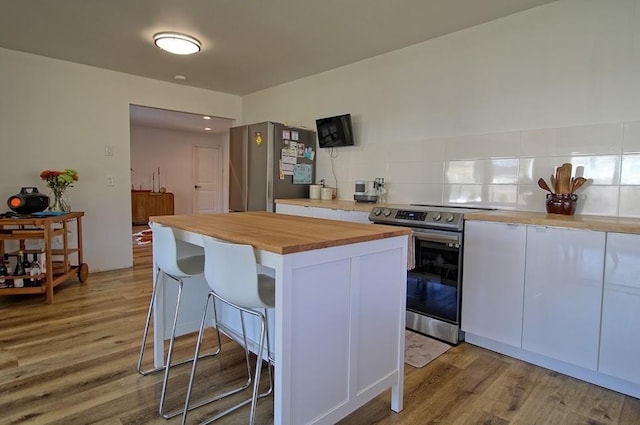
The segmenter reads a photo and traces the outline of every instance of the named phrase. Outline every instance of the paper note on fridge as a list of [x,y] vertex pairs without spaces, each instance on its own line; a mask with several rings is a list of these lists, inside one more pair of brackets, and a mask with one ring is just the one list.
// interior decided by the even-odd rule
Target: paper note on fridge
[[312,184],[311,174],[312,176],[312,164],[295,164],[293,170],[293,184]]

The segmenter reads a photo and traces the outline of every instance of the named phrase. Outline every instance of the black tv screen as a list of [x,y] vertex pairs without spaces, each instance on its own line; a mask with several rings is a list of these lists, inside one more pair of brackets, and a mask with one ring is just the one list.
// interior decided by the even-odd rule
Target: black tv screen
[[346,114],[332,117],[316,119],[317,135],[320,148],[328,148],[354,145],[354,142],[350,114]]

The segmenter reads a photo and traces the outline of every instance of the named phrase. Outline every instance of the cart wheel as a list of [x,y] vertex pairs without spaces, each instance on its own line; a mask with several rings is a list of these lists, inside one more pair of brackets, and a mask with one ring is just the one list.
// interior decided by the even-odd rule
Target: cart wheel
[[88,278],[89,270],[87,263],[83,263],[78,266],[77,276],[81,283],[85,283],[86,282]]

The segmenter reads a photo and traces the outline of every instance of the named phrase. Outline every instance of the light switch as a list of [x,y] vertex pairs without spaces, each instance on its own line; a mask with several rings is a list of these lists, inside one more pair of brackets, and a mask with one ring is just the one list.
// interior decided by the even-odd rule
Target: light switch
[[105,145],[105,156],[113,156],[114,154],[114,149],[113,145]]
[[106,179],[106,182],[107,186],[115,186],[114,176],[110,175],[108,175]]

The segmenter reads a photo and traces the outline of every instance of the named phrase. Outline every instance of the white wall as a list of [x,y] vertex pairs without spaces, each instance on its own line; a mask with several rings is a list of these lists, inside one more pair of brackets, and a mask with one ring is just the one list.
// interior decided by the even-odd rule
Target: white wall
[[[218,134],[210,134],[154,128],[131,125],[131,183],[135,189],[152,189],[155,172],[155,191],[163,186],[170,192],[174,194],[174,206],[175,214],[193,214],[193,147],[198,146],[217,146],[222,148],[222,152],[227,152],[224,142],[228,137]],[[228,167],[218,170],[224,176],[228,175]],[[160,168],[160,177],[158,180],[158,168]],[[228,162],[223,160],[224,165]]]
[[[532,210],[544,210],[544,192],[534,184],[538,177],[548,178],[556,166],[568,161],[584,167],[584,176],[595,180],[581,192],[578,213],[640,216],[640,155],[639,121],[640,117],[640,0],[562,0],[466,30],[243,97],[244,122],[257,122],[268,119],[315,128],[314,119],[344,113],[352,113],[357,147],[339,148],[335,164],[339,198],[351,199],[354,180],[384,177],[388,183],[390,202],[466,203]],[[333,180],[328,152],[320,150],[317,177]]]
[[[39,178],[39,173],[45,169],[75,168],[79,173],[79,180],[69,192],[73,209],[85,211],[84,230],[85,260],[93,272],[132,266],[130,190],[130,138],[129,105],[134,104],[241,120],[241,101],[239,97],[206,90],[192,88],[8,50],[0,48],[0,139],[1,143],[0,164],[0,199],[4,200],[19,191],[21,186],[36,186],[43,190],[47,188]],[[106,175],[114,175],[116,186],[106,187]],[[114,156],[105,157],[105,145],[114,146]]]

